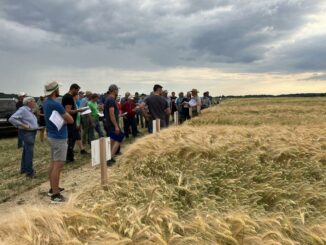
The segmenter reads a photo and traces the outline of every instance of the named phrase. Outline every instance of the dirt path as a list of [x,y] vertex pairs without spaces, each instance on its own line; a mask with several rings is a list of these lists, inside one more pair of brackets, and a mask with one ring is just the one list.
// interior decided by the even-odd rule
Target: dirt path
[[[100,166],[93,168],[90,163],[78,168],[64,172],[61,176],[60,187],[66,188],[63,194],[67,201],[73,196],[75,196],[83,192],[89,188],[95,185],[100,184],[101,180],[101,173]],[[11,212],[16,208],[33,205],[54,205],[50,203],[50,198],[47,194],[49,189],[49,181],[45,181],[45,182],[30,190],[22,193],[12,198],[8,201],[0,204],[0,216],[5,213]],[[121,146],[122,152],[131,144],[135,141],[133,140],[126,140]],[[108,179],[113,168],[108,168]],[[146,135],[146,130],[142,128],[142,135]]]
[[[60,186],[66,188],[63,194],[67,200],[72,196],[81,193],[87,189],[95,185],[100,183],[101,178],[101,174],[99,166],[95,168],[88,164],[81,167],[62,174]],[[9,212],[17,207],[21,207],[33,205],[50,205],[50,198],[47,194],[49,189],[49,182],[47,181],[40,185],[11,199],[10,201],[6,202],[0,204],[0,215]],[[109,175],[113,168],[108,168],[108,175]]]

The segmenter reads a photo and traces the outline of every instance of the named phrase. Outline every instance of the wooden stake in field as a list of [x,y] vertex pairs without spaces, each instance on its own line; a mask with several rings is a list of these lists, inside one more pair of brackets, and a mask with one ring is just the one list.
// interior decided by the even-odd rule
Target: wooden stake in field
[[101,184],[103,185],[107,184],[108,179],[107,176],[107,162],[106,158],[107,158],[106,150],[106,146],[107,142],[105,137],[101,137],[103,138],[100,138],[100,156],[101,174]]
[[160,132],[160,119],[156,119],[156,128],[157,132]]
[[91,143],[92,162],[92,166],[94,167],[100,165],[101,171],[101,184],[106,186],[107,182],[107,160],[111,160],[110,138],[107,138],[103,137],[98,140],[93,140]]

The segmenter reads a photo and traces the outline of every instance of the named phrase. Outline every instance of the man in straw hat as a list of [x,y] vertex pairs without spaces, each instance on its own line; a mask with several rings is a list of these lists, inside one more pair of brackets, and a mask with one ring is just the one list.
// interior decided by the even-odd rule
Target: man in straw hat
[[[51,149],[51,161],[49,167],[49,171],[50,189],[47,195],[51,196],[51,203],[60,203],[64,201],[64,197],[60,194],[64,189],[59,187],[60,175],[63,168],[64,163],[66,159],[67,151],[67,137],[68,139],[67,124],[73,124],[74,122],[72,117],[59,102],[56,101],[56,98],[59,97],[59,84],[55,81],[51,81],[53,82],[48,82],[45,86],[45,95],[47,98],[44,104],[44,110],[47,129],[48,135],[48,139]],[[62,122],[63,119],[63,125],[60,125],[60,123],[54,123],[57,121]]]
[[201,99],[198,95],[199,91],[196,89],[192,89],[191,92],[192,97],[189,103],[190,106],[192,110],[192,115],[193,117],[198,116],[199,112],[200,114],[201,103]]

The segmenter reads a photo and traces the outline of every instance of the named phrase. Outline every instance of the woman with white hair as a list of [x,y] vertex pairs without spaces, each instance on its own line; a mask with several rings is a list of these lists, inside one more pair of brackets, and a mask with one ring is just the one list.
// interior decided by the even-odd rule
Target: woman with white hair
[[27,177],[33,178],[35,174],[33,167],[33,154],[35,138],[38,127],[37,118],[34,114],[34,110],[36,106],[35,98],[31,97],[25,97],[23,100],[23,106],[21,107],[9,118],[9,122],[16,127],[20,129],[22,138],[24,143],[22,156],[21,163],[21,167],[20,174],[26,174]]

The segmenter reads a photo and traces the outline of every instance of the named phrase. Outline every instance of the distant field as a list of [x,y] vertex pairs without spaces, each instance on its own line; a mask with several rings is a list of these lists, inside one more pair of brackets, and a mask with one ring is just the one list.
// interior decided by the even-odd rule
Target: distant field
[[[81,194],[73,203],[58,209],[46,207],[27,207],[20,216],[8,216],[0,226],[0,240],[8,244],[38,243],[43,240],[53,244],[69,243],[74,244],[88,243],[93,244],[105,243],[110,244],[244,244],[248,245],[269,244],[326,244],[326,98],[272,98],[270,99],[232,99],[224,101],[219,105],[203,112],[201,116],[177,127],[172,127],[158,134],[145,136],[127,147],[117,166],[112,168],[112,175],[106,188],[97,185]],[[20,233],[19,237],[11,235],[14,231]],[[23,216],[24,224],[17,224]],[[9,159],[12,154],[8,154],[5,159]],[[37,158],[42,158],[42,152]],[[8,141],[8,145],[15,143]]]

